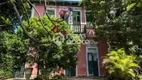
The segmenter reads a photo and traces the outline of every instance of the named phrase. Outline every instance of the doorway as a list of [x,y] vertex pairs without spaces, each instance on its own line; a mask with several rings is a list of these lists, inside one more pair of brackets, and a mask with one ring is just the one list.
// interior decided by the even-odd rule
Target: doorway
[[86,51],[87,55],[87,76],[99,76],[99,65],[98,62],[99,64],[98,57],[98,52],[96,47],[91,47],[93,48],[89,47],[91,48],[87,47],[87,53]]

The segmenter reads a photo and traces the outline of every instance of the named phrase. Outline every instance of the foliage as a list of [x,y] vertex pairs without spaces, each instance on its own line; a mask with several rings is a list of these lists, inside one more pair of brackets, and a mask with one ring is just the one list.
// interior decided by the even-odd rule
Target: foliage
[[64,74],[58,75],[53,76],[53,72],[52,71],[48,69],[49,70],[45,69],[41,69],[43,70],[41,72],[44,74],[40,75],[39,74],[39,79],[42,80],[52,79],[50,80],[54,79],[52,80],[56,79],[54,80],[64,79],[65,77],[65,75]]
[[110,51],[105,57],[103,61],[103,64],[107,66],[106,67],[108,70],[110,75],[109,79],[112,80],[116,79],[119,80],[139,80],[138,76],[141,76],[137,74],[134,70],[135,69],[140,68],[138,64],[135,63],[136,57],[137,56],[131,55],[127,55],[122,47],[122,49],[121,49],[120,49],[116,51]]
[[[120,48],[122,47],[126,49],[127,52],[129,50],[127,49],[134,45],[138,45],[140,48],[142,45],[142,35],[141,37],[142,31],[142,11],[142,4],[141,0],[106,0],[83,0],[81,4],[79,5],[83,5],[87,10],[91,12],[90,17],[90,18],[92,22],[95,26],[96,30],[96,35],[98,36],[94,39],[102,40],[109,43],[112,46],[116,46],[114,47]],[[129,44],[132,43],[132,45]]]
[[1,32],[0,37],[1,37],[0,40],[0,64],[1,62],[0,67],[0,77],[4,77],[9,78],[7,77],[12,77],[14,76],[14,72],[19,69],[20,69],[20,67],[24,65],[26,56],[26,54],[28,51],[28,47],[25,45],[27,45],[26,41],[22,40],[20,39],[22,38],[18,38],[16,34],[10,32],[12,31],[8,29],[5,31],[4,29],[0,29]]
[[[15,3],[18,10],[21,16],[20,17],[20,18],[25,20],[23,23],[31,36],[33,36],[35,39],[43,41],[47,41],[47,43],[46,44],[42,44],[34,43],[34,44],[38,45],[40,54],[38,54],[38,58],[36,62],[39,64],[39,68],[43,68],[41,69],[48,68],[53,68],[57,66],[57,65],[61,67],[71,67],[71,66],[76,64],[77,57],[76,54],[79,48],[79,45],[77,44],[72,44],[70,45],[65,43],[66,41],[61,45],[59,46],[55,45],[52,38],[54,34],[56,31],[64,34],[64,38],[67,34],[71,34],[73,37],[70,39],[77,41],[75,40],[79,40],[79,38],[75,36],[71,30],[70,31],[66,22],[56,23],[58,22],[52,23],[47,17],[43,17],[42,19],[44,23],[43,23],[45,26],[42,25],[38,17],[29,19],[30,20],[26,20],[30,15],[28,14],[30,10],[31,11],[29,4],[28,5],[27,0],[13,0],[14,4]],[[5,77],[13,77],[14,75],[15,70],[19,69],[22,65],[23,66],[26,60],[27,54],[29,50],[29,46],[31,45],[32,40],[28,40],[30,39],[26,36],[20,26],[17,32],[17,28],[19,27],[19,22],[17,18],[18,17],[15,17],[16,14],[13,8],[13,7],[8,0],[1,0],[0,3],[3,3],[4,1],[4,4],[0,4],[0,32],[1,30],[0,39],[0,53],[1,71],[0,76]],[[53,26],[59,26],[59,29],[57,30],[50,30],[53,29]],[[65,47],[66,49],[66,50],[64,49]],[[43,28],[45,27],[46,29]],[[7,69],[2,69],[5,68]]]
[[[9,23],[13,25],[14,26],[18,24],[19,22],[17,18],[18,17],[15,17],[16,14],[14,10],[14,7],[11,5],[9,0],[1,0],[0,3],[5,3],[1,5],[0,6],[1,10],[0,8],[0,26],[2,27],[3,26],[7,26]],[[30,16],[30,13],[29,15],[31,8],[29,4],[28,4],[27,0],[14,0],[14,2],[21,16],[19,16],[23,19],[25,19],[25,18]],[[13,29],[10,30],[13,31]]]
[[[5,78],[14,77],[15,73],[15,71],[20,69],[20,67],[24,65],[26,58],[26,54],[28,51],[28,46],[27,41],[23,40],[19,37],[18,38],[16,32],[15,34],[16,29],[14,28],[18,27],[19,23],[19,21],[18,21],[16,16],[15,18],[16,13],[14,12],[13,7],[8,0],[0,0],[0,77],[1,77]],[[23,18],[25,18],[25,13],[23,10],[24,9],[23,6],[25,6],[25,8],[30,9],[30,7],[27,3],[26,0],[22,1],[24,0],[13,0],[16,5],[17,5],[18,10],[22,16],[23,15],[24,15]]]
[[[44,29],[39,19],[39,17],[35,17],[31,18],[27,21],[23,21],[23,23],[25,26],[29,34],[33,36],[34,38],[43,42],[47,42],[48,43],[44,44],[33,43],[39,46],[38,53],[38,59],[37,57],[36,61],[38,64],[39,68],[44,70],[47,69],[47,70],[49,69],[53,70],[57,66],[65,68],[71,67],[75,65],[76,65],[77,55],[78,54],[76,54],[79,48],[79,44],[67,44],[67,39],[65,39],[65,40],[62,44],[57,46],[55,43],[54,38],[53,40],[53,35],[59,32],[60,33],[64,35],[64,38],[66,38],[66,35],[69,34],[71,35],[70,39],[75,41],[79,41],[80,40],[78,36],[73,33],[68,27],[68,24],[64,21],[60,23],[54,22],[54,24],[46,17],[48,16],[44,16],[43,15],[42,20],[46,29]],[[20,26],[17,32],[18,36],[23,38],[24,40],[29,39],[23,34],[23,31]],[[44,72],[41,74],[45,74]],[[30,41],[29,44],[31,43]],[[66,34],[65,32],[66,30]],[[61,38],[63,38],[62,36]]]

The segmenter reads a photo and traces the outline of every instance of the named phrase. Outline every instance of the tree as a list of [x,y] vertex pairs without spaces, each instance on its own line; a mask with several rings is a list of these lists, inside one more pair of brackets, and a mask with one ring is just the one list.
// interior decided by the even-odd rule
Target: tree
[[[19,38],[16,33],[16,29],[19,25],[19,20],[17,20],[17,17],[15,17],[16,14],[14,10],[12,5],[10,4],[9,0],[1,0],[0,3],[0,38],[1,36],[0,41],[0,64],[1,62],[0,67],[0,77],[7,78],[16,76],[15,75],[15,71],[19,70],[22,67],[20,66],[24,66],[24,64],[26,61],[27,54],[29,46],[28,48],[27,44],[28,45],[25,40],[22,40],[20,36]],[[26,15],[24,15],[28,13],[23,12],[24,7],[28,10],[30,10],[30,6],[28,4],[25,0],[24,1],[22,0],[13,0],[13,1],[17,6],[17,8],[21,15],[23,15],[23,19],[25,19]],[[22,19],[22,16],[21,17]]]
[[[142,48],[142,35],[141,37],[142,31],[142,19],[142,4],[141,0],[93,0],[87,1],[89,0],[83,0],[81,4],[81,5],[85,5],[84,6],[87,10],[92,12],[93,13],[89,15],[92,16],[89,18],[93,18],[92,20],[92,24],[94,24],[97,38],[94,39],[101,40],[108,43],[109,44],[111,49],[114,49],[111,47],[115,47],[116,50],[120,48],[124,48],[126,53],[129,54],[133,53],[137,54],[136,58],[130,60],[135,60],[141,62],[141,58],[139,56],[141,53],[142,52],[137,50],[140,48]],[[114,56],[110,54],[113,54],[113,52],[111,52],[107,54],[108,63],[111,63],[106,66],[111,72],[110,74],[116,78],[119,76],[115,76],[115,75],[119,75],[119,72],[120,71],[122,71],[120,74],[122,74],[120,77],[129,77],[125,75],[125,72],[129,71],[130,75],[131,73],[132,72],[126,69],[122,70],[120,69],[122,68],[119,64],[121,64],[121,60],[125,61],[121,58],[122,57],[124,56],[119,54],[121,53],[115,52]],[[132,49],[138,49],[136,50],[135,50],[132,52],[131,53]],[[133,48],[136,46],[139,46],[137,48]],[[111,59],[111,57],[115,58],[116,59]],[[125,64],[123,67],[124,68],[125,68]],[[124,58],[128,59],[127,57]],[[130,79],[125,79],[128,80]],[[109,59],[108,57],[109,55]],[[117,57],[118,55],[119,57]],[[118,63],[117,62],[118,60]]]
[[91,11],[92,14],[90,14],[91,17],[89,18],[92,18],[92,22],[96,27],[96,32],[97,38],[95,39],[102,40],[109,43],[111,46],[115,46],[117,48],[122,48],[122,47],[126,49],[126,51],[129,51],[129,48],[134,45],[138,45],[140,47],[142,46],[141,42],[142,36],[141,37],[142,29],[141,25],[142,26],[141,22],[142,16],[142,2],[139,0],[134,0],[136,1],[130,0],[97,0],[93,0],[87,1],[89,0],[83,0],[81,4],[82,5],[89,11]]
[[[49,16],[41,18],[41,17],[29,19],[29,10],[31,10],[31,8],[29,5],[29,3],[32,7],[34,5],[28,0],[1,0],[0,3],[0,7],[2,8],[0,11],[0,30],[2,34],[0,35],[1,39],[0,44],[1,56],[0,54],[2,64],[7,64],[5,65],[1,65],[2,69],[1,69],[2,71],[0,72],[6,72],[1,74],[2,77],[9,73],[10,74],[12,74],[8,76],[12,77],[15,75],[11,75],[20,67],[23,66],[27,59],[30,59],[30,61],[36,62],[39,64],[39,68],[47,68],[45,69],[56,67],[57,65],[60,67],[72,67],[72,65],[75,65],[77,59],[76,54],[79,48],[79,46],[78,44],[74,44],[70,45],[65,43],[69,41],[70,40],[65,40],[65,42],[61,45],[60,46],[54,45],[59,43],[59,40],[56,44],[52,39],[52,37],[56,31],[60,32],[65,35],[69,34],[74,37],[70,37],[71,40],[78,41],[79,39],[73,32],[69,30],[68,26],[64,20],[65,19],[55,21],[55,24],[50,18],[49,20]],[[42,53],[40,54],[32,54],[31,50],[37,53]],[[21,27],[20,27],[17,32],[17,29],[20,23]],[[31,53],[32,56],[27,56],[28,53]],[[61,36],[62,38],[66,38],[68,36]],[[10,65],[6,68],[8,69],[3,69],[6,66]],[[66,50],[62,49],[65,48],[66,48]],[[57,37],[60,36],[59,34]],[[34,49],[34,50],[31,49],[35,48]],[[23,22],[21,21],[24,20]],[[53,54],[48,54],[51,53]],[[51,64],[50,66],[48,65]]]
[[[45,44],[42,44],[36,43],[28,38],[23,34],[22,35],[23,31],[21,27],[20,26],[17,33],[20,38],[21,36],[23,40],[26,40],[30,42],[28,42],[31,46],[29,47],[34,47],[32,48],[36,49],[36,54],[34,54],[30,60],[31,61],[38,63],[39,69],[49,70],[50,69],[51,71],[58,66],[60,67],[67,68],[72,67],[76,65],[77,56],[77,52],[79,49],[79,45],[81,44],[76,44],[72,43],[72,41],[80,41],[80,38],[71,31],[68,26],[66,22],[65,21],[58,23],[59,22],[54,22],[54,25],[47,16],[42,17],[42,19],[44,23],[45,27],[47,30],[44,29],[40,21],[39,17],[30,18],[28,21],[23,21],[24,26],[25,26],[29,33],[31,35],[36,39],[40,40],[42,42],[49,42]],[[57,40],[53,38],[57,38],[60,37],[59,40]],[[62,39],[64,39],[63,42],[62,41]],[[70,36],[66,35],[69,34]],[[71,43],[68,42],[70,42],[71,40]],[[60,44],[61,41],[62,43]],[[56,35],[57,34],[59,35]],[[58,45],[59,44],[61,45]]]
[[5,31],[1,31],[0,38],[1,36],[0,41],[0,64],[1,62],[0,67],[0,77],[7,78],[16,76],[15,75],[15,71],[20,70],[21,66],[24,66],[24,64],[26,61],[26,56],[27,58],[26,54],[28,51],[28,46],[25,45],[27,45],[26,41],[25,41],[18,37],[17,36],[16,34],[11,34]]

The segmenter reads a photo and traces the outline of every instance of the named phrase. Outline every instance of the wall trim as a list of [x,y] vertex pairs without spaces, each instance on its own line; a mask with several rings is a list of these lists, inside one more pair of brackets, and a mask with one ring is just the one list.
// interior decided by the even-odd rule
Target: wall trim
[[85,23],[84,24],[88,23],[87,22],[86,17],[86,9],[84,7],[84,14],[85,16],[84,17],[85,21],[84,19]]
[[[34,17],[34,13],[35,11],[33,7],[32,6],[31,14],[31,18]],[[35,5],[35,4],[34,3],[34,5]]]
[[87,45],[86,47],[86,75],[89,76],[88,73],[88,56],[87,51],[88,53]]
[[78,75],[78,69],[77,68],[78,68],[76,64],[76,75],[77,77]]

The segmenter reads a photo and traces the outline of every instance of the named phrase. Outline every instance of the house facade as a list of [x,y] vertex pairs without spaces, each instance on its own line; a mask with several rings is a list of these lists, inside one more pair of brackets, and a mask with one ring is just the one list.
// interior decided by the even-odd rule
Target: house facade
[[[73,10],[70,15],[66,20],[66,21],[68,24],[70,29],[76,34],[86,36],[83,39],[83,41],[80,47],[80,49],[77,54],[78,58],[77,65],[73,68],[75,69],[69,69],[65,70],[65,74],[68,76],[103,76],[105,74],[106,70],[104,66],[102,64],[102,56],[105,56],[108,50],[107,44],[101,41],[94,41],[95,35],[95,31],[93,27],[90,27],[93,25],[88,25],[90,16],[89,18],[87,15],[90,14],[82,7],[78,6],[78,4],[80,0],[56,0],[55,2],[51,1],[47,2],[47,9],[45,9],[44,4],[44,0],[31,0],[34,5],[41,16],[44,16],[46,11],[50,17],[51,16],[58,18],[59,16],[60,18],[59,11],[64,9],[65,11],[67,8],[66,4],[67,5],[70,5]],[[38,13],[36,12],[34,8],[33,7],[31,16],[38,16]],[[70,16],[74,14],[78,16]]]

